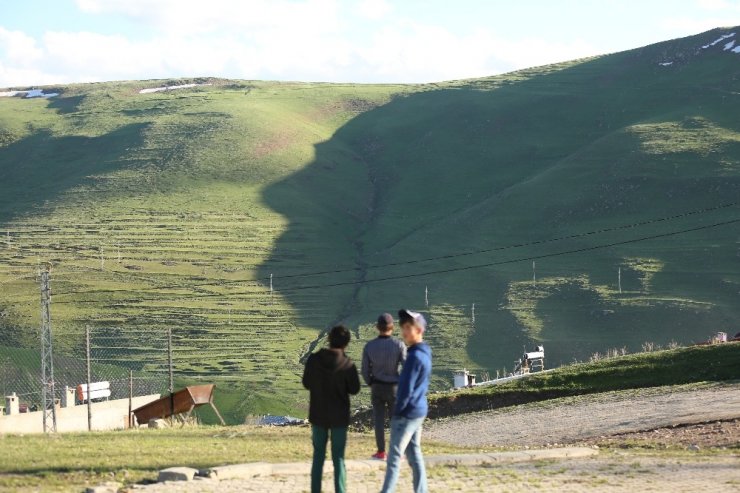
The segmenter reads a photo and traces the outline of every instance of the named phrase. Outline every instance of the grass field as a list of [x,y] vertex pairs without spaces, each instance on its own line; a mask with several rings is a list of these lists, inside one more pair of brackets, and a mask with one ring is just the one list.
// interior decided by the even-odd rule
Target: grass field
[[[40,488],[44,491],[79,491],[82,487],[114,479],[126,483],[156,480],[158,469],[184,465],[196,468],[206,468],[220,465],[251,462],[292,462],[309,461],[312,453],[309,428],[206,427],[169,430],[149,430],[102,433],[72,434],[49,436],[0,436],[0,451],[14,450],[13,454],[3,453],[0,459],[0,489],[14,491]],[[374,438],[369,434],[351,434],[346,458],[365,459],[374,453]],[[425,450],[430,454],[470,452],[470,449],[428,444]]]
[[[5,491],[79,492],[85,488],[109,481],[116,481],[128,485],[156,480],[158,468],[185,465],[198,468],[207,468],[225,464],[266,461],[271,462],[310,461],[310,434],[308,429],[258,429],[246,427],[212,428],[203,429],[169,430],[144,430],[140,432],[98,433],[76,435],[19,437],[11,436],[0,438],[0,445],[6,451],[9,446],[16,452],[12,460],[7,453],[0,460],[0,488]],[[680,464],[683,460],[709,462],[731,456],[735,452],[707,448],[697,452],[674,446],[658,449],[650,448],[645,442],[625,441],[603,448],[601,457],[610,458],[628,455],[635,464],[653,458],[665,459]],[[353,434],[349,437],[347,458],[364,459],[373,452],[374,439],[368,434],[361,435]],[[452,453],[473,453],[498,449],[474,449],[449,447],[426,442],[424,452],[429,455]],[[455,466],[429,469],[429,477],[433,484],[456,471]],[[505,476],[510,472],[505,464],[494,468]],[[539,462],[534,465],[540,470],[548,462]],[[597,481],[592,476],[581,481]],[[479,474],[472,468],[469,474]]]
[[[45,262],[53,262],[53,316],[57,354],[67,358],[79,354],[79,330],[87,324],[101,330],[126,329],[130,346],[142,346],[167,327],[174,329],[178,381],[215,381],[221,386],[224,411],[231,423],[240,423],[248,413],[306,413],[306,395],[299,388],[302,358],[321,342],[325,328],[336,322],[349,323],[358,338],[349,351],[356,357],[377,313],[407,305],[430,313],[436,390],[450,386],[452,370],[463,366],[492,372],[510,366],[525,344],[544,343],[550,365],[557,366],[615,346],[635,351],[646,341],[687,343],[704,340],[718,330],[737,333],[739,309],[738,224],[538,260],[514,261],[737,219],[738,206],[627,228],[623,226],[735,202],[740,198],[740,66],[732,53],[698,48],[727,31],[723,29],[630,51],[481,79],[422,85],[311,84],[203,79],[98,83],[54,87],[61,97],[46,100],[0,99],[0,346],[31,349],[37,346],[38,304],[37,269]],[[154,94],[138,94],[140,88],[206,80],[214,85]],[[486,253],[406,264],[402,262],[478,250]],[[555,238],[606,229],[611,231],[550,243]],[[463,271],[453,270],[488,263],[500,264]],[[125,368],[143,361],[114,361]],[[413,276],[384,282],[373,280],[397,276]]]

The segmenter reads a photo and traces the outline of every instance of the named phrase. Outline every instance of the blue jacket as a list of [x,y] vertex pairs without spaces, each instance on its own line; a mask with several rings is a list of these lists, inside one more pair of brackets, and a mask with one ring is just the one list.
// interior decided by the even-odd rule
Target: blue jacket
[[427,394],[430,381],[432,366],[432,354],[431,349],[427,344],[422,342],[409,348],[406,361],[403,366],[398,385],[394,415],[410,419],[420,418],[426,416],[428,411]]

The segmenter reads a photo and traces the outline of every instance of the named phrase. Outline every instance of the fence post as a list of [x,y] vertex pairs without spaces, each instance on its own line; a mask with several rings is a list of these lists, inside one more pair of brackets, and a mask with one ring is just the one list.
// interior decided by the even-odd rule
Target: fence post
[[167,332],[167,340],[168,362],[169,383],[170,405],[170,415],[174,414],[174,387],[173,370],[172,347],[172,329],[168,327]]
[[174,392],[173,366],[172,343],[172,329],[168,327],[167,334],[168,369],[169,381],[169,385],[168,389],[170,393]]
[[91,386],[91,357],[90,334],[90,327],[86,326],[85,332],[86,336],[86,365],[87,403],[87,413],[88,431],[92,431],[92,415],[91,400],[90,396],[91,394],[90,390]]
[[129,379],[129,395],[128,418],[128,425],[129,429],[133,428],[133,419],[132,415],[133,411],[132,409],[133,389],[133,370],[130,370]]

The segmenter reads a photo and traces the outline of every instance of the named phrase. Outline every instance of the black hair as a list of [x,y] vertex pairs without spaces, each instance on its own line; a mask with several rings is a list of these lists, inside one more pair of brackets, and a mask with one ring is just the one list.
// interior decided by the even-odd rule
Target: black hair
[[339,325],[332,328],[329,334],[328,338],[330,347],[337,349],[342,349],[346,348],[349,344],[351,337],[350,331],[343,325]]
[[409,323],[414,323],[415,319],[405,310],[399,310],[398,314],[399,318],[399,325],[403,326],[404,324]]

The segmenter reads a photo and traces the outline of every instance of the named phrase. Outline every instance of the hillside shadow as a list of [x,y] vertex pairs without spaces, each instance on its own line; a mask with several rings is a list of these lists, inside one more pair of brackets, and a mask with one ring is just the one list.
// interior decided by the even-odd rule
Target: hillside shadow
[[[503,309],[506,282],[487,282],[485,272],[399,280],[363,285],[363,280],[458,266],[481,259],[454,260],[367,270],[367,266],[456,252],[486,245],[534,241],[563,234],[563,224],[600,220],[614,213],[596,209],[600,183],[608,183],[619,163],[593,162],[603,175],[583,167],[575,170],[580,177],[598,180],[575,187],[565,179],[558,193],[547,184],[546,174],[584,149],[634,123],[659,116],[721,104],[720,94],[692,92],[685,79],[701,84],[702,63],[696,62],[691,76],[679,71],[668,72],[658,65],[669,49],[664,45],[612,55],[540,73],[535,69],[507,76],[438,87],[393,98],[390,102],[357,115],[337,130],[330,139],[315,146],[315,159],[296,173],[264,189],[264,203],[290,220],[290,227],[277,239],[271,257],[260,266],[261,279],[274,275],[276,288],[294,308],[303,325],[323,329],[336,322],[367,323],[378,313],[404,305],[424,309],[424,291],[428,286],[435,291],[433,304],[469,305],[472,301],[485,299],[491,312],[485,321],[497,330],[494,336],[481,330],[465,343],[472,355],[507,362],[522,349],[522,330]],[[521,194],[503,210],[501,203],[522,187],[535,182],[536,197]],[[576,216],[566,216],[557,200],[565,194],[574,198],[567,204],[576,208]],[[728,62],[716,79],[731,81],[738,71]],[[635,188],[632,194],[662,207],[668,198],[657,199]],[[621,146],[630,151],[637,145],[629,135],[615,144],[617,156]],[[300,277],[303,272],[332,271],[324,275]],[[552,221],[555,212],[565,218],[559,224]],[[634,173],[644,173],[636,162]]]
[[69,114],[77,112],[80,106],[87,96],[84,95],[74,96],[64,97],[64,96],[52,98],[48,104],[48,108],[54,109],[60,114]]
[[96,177],[131,166],[132,162],[126,158],[130,149],[142,145],[142,133],[147,124],[130,124],[98,137],[68,136],[57,137],[46,130],[38,131],[7,146],[0,148],[0,180],[3,184],[4,193],[0,196],[0,222],[6,222],[38,210],[43,206],[56,200],[64,193],[84,184],[95,187]]
[[[315,159],[301,170],[264,190],[264,203],[290,220],[291,227],[278,238],[271,257],[261,266],[260,277],[275,276],[276,289],[287,297],[304,325],[323,328],[337,322],[357,324],[371,320],[374,313],[402,306],[423,307],[423,294],[429,279],[414,279],[367,285],[324,286],[406,274],[440,267],[440,262],[366,270],[367,265],[380,264],[469,248],[470,223],[454,225],[454,238],[446,238],[437,249],[433,239],[419,234],[527,179],[587,142],[598,138],[636,115],[613,114],[607,117],[601,104],[591,114],[574,116],[568,110],[575,104],[587,105],[593,95],[619,80],[620,64],[605,65],[601,59],[531,78],[535,73],[463,83],[455,86],[438,87],[392,98],[388,103],[357,115],[337,130],[330,139],[315,146]],[[435,303],[470,304],[470,296],[441,283]],[[563,129],[575,126],[589,130],[564,147],[549,135],[554,125]],[[584,87],[593,86],[594,90],[580,94],[558,88],[579,76]],[[505,317],[506,337],[521,343],[509,317]],[[323,321],[309,295],[308,286],[316,286],[314,296],[321,298]],[[301,277],[301,273],[340,270],[326,275]],[[613,77],[598,79],[604,74],[594,74],[603,65]],[[488,293],[481,296],[500,296],[504,293]],[[281,281],[280,276],[297,276]]]

